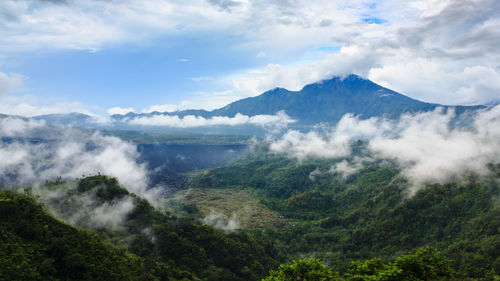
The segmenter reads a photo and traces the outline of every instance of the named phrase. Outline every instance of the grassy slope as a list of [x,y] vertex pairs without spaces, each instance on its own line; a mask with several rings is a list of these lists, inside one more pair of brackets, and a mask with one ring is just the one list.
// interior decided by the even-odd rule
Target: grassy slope
[[277,228],[286,226],[290,223],[275,212],[271,211],[258,202],[258,200],[249,192],[245,190],[231,189],[189,189],[177,193],[177,200],[186,205],[195,205],[204,216],[212,214],[219,214],[226,219],[234,218],[239,223],[239,227],[245,229],[260,229]]

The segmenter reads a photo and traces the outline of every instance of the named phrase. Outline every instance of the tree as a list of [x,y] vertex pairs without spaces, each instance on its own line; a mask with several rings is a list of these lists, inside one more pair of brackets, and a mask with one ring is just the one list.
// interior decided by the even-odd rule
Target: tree
[[440,254],[440,252],[431,247],[426,247],[409,254],[397,257],[394,262],[385,265],[380,258],[376,258],[364,261],[353,261],[350,269],[346,276],[348,281],[401,281],[405,280],[420,281],[441,280],[451,276],[453,272],[449,266],[450,261]]
[[270,276],[266,277],[263,281],[330,281],[341,280],[337,275],[337,273],[333,271],[329,268],[321,263],[320,259],[311,259],[307,260],[294,260],[292,265],[280,265],[279,270],[275,271],[270,271]]
[[374,258],[369,260],[361,261],[353,261],[349,273],[346,274],[348,281],[392,281],[401,280],[402,270],[393,264],[384,264],[380,258]]
[[451,277],[452,271],[449,265],[451,261],[440,254],[440,252],[434,248],[430,247],[426,247],[418,250],[414,253],[400,256],[394,260],[394,265],[401,269],[404,277],[411,280],[438,280],[447,277]]

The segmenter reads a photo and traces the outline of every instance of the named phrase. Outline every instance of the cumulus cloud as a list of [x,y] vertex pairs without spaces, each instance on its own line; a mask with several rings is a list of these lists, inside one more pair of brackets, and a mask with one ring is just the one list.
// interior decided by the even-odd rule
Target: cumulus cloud
[[39,115],[64,113],[79,112],[94,116],[96,116],[89,110],[93,108],[79,102],[53,101],[49,101],[33,96],[17,96],[5,95],[0,97],[0,113],[14,115],[30,117]]
[[[133,42],[148,42],[166,35],[192,34],[199,35],[227,34],[230,42],[237,42],[237,46],[254,52],[261,61],[263,56],[275,63],[254,69],[241,69],[226,76],[213,78],[219,90],[194,96],[192,101],[203,108],[212,109],[243,97],[254,96],[274,87],[283,87],[294,90],[300,89],[306,84],[336,75],[356,73],[415,98],[433,102],[452,104],[498,103],[499,79],[498,69],[500,38],[500,2],[493,0],[475,0],[453,1],[420,0],[402,1],[390,0],[371,5],[363,1],[341,3],[324,0],[318,1],[266,1],[258,0],[244,1],[222,0],[192,1],[123,1],[119,2],[74,0],[62,5],[47,2],[5,0],[0,7],[0,16],[5,27],[0,30],[0,49],[14,52],[44,48],[80,49],[94,51],[118,44]],[[339,52],[333,50],[329,56],[310,56],[311,51],[323,46],[342,46]],[[362,19],[381,19],[382,24],[369,24]],[[278,64],[277,61],[291,61],[293,57],[294,64]]]
[[163,105],[154,105],[146,109],[144,109],[143,108],[142,113],[161,112],[173,112],[177,110],[177,106],[172,104],[165,104]]
[[[367,144],[367,150],[373,157],[395,160],[399,165],[403,173],[412,183],[413,192],[422,187],[425,182],[445,182],[461,176],[468,172],[474,172],[481,175],[488,174],[487,164],[500,162],[500,106],[496,106],[479,112],[475,115],[471,126],[455,128],[449,125],[455,116],[453,111],[443,112],[442,108],[435,111],[403,116],[398,120],[393,121],[376,117],[364,120],[351,115],[344,116],[338,125],[325,133],[315,132],[302,133],[295,131],[290,131],[281,138],[271,142],[270,147],[271,151],[278,153],[285,153],[300,160],[310,157],[335,158],[352,156],[351,143],[356,140],[365,140]],[[331,167],[331,172],[339,172],[345,175],[351,174],[360,168],[359,159],[351,164],[344,160]]]
[[500,102],[500,75],[494,68],[480,65],[474,65],[470,66],[462,65],[447,65],[438,60],[423,58],[419,58],[400,62],[393,64],[371,69],[368,77],[384,86],[428,102],[457,105],[487,104],[490,103]]
[[[28,140],[22,141],[0,141],[0,156],[2,160],[0,164],[0,176],[4,184],[11,185],[28,185],[54,179],[60,176],[64,179],[74,179],[86,175],[100,173],[115,177],[130,191],[142,195],[147,195],[147,170],[144,164],[138,164],[136,160],[139,156],[135,146],[116,137],[104,136],[97,132],[90,135],[65,127],[65,134],[52,141],[32,143]],[[9,119],[10,123],[0,122],[0,132],[8,132],[10,136],[29,136],[28,129],[37,128],[42,124],[31,121]],[[14,123],[18,129],[11,129]]]
[[[159,206],[161,187],[148,188],[148,171],[145,164],[138,163],[139,155],[136,146],[115,137],[105,136],[98,132],[92,133],[84,132],[67,127],[52,127],[45,126],[45,122],[13,117],[0,118],[0,178],[0,184],[10,187],[23,186],[33,186],[33,193],[40,196],[39,200],[45,204],[51,213],[67,222],[80,227],[103,228],[114,230],[119,230],[130,212],[135,208],[134,197],[126,195],[120,198],[104,202],[96,198],[96,189],[92,189],[83,193],[76,192],[77,184],[72,180],[86,176],[101,174],[117,178],[119,184],[129,191],[149,200],[155,206]],[[63,187],[54,190],[40,187],[46,180],[53,181],[57,179],[67,180]],[[37,137],[40,133],[44,136],[50,136],[49,140],[42,141]],[[31,141],[35,137],[36,141]]]
[[107,111],[108,115],[116,115],[114,114],[120,115],[124,115],[131,112],[135,112],[135,109],[131,107],[126,108],[116,107],[112,107],[114,108],[109,108]]
[[351,144],[352,140],[359,139],[365,140],[370,139],[376,136],[390,133],[392,128],[391,121],[377,118],[373,118],[362,120],[351,114],[346,114],[341,119],[335,128],[325,133],[314,130],[304,133],[294,130],[289,130],[280,138],[271,142],[270,147],[271,151],[278,153],[286,153],[298,159],[301,161],[309,157],[332,158],[344,157],[351,154]]
[[[500,82],[498,63],[500,56],[497,51],[500,44],[500,2],[493,0],[478,1],[414,1],[404,7],[390,1],[379,6],[386,10],[388,5],[394,5],[394,10],[389,9],[386,18],[390,24],[381,26],[375,23],[372,31],[351,24],[348,28],[329,35],[334,44],[344,47],[324,58],[315,59],[311,62],[284,65],[276,63],[235,75],[222,78],[231,87],[233,95],[254,96],[274,87],[282,87],[292,90],[298,90],[307,84],[332,77],[353,73],[360,75],[416,99],[443,104],[489,104],[499,102]],[[398,11],[406,16],[401,17],[391,12]],[[406,18],[407,22],[402,22],[400,18]]]
[[127,122],[134,125],[153,126],[164,126],[180,128],[186,128],[208,126],[218,126],[225,125],[223,126],[250,125],[266,126],[277,127],[275,126],[285,127],[290,123],[296,122],[283,112],[279,112],[275,115],[261,115],[249,116],[238,113],[234,117],[218,116],[207,118],[199,116],[189,115],[182,117],[175,115],[158,115],[139,117],[135,117]]
[[9,75],[2,72],[0,72],[0,94],[6,94],[19,87],[23,85],[22,76],[18,74],[11,74]]
[[309,173],[309,178],[313,181],[317,178],[315,177],[325,174],[337,174],[341,175],[343,179],[347,179],[350,176],[355,174],[363,168],[363,163],[370,162],[374,159],[367,157],[360,157],[356,156],[349,160],[343,159],[342,161],[338,162],[331,166],[329,170],[325,171],[322,171],[318,168]]
[[248,96],[254,96],[270,89],[280,87],[292,90],[299,90],[307,84],[330,78],[333,76],[344,76],[353,73],[355,73],[366,77],[371,68],[379,65],[379,57],[382,55],[377,50],[367,51],[368,46],[346,46],[341,48],[338,53],[331,54],[324,60],[307,64],[302,64],[289,66],[285,66],[277,64],[269,64],[263,68],[253,70],[240,77],[228,77],[235,92]]
[[[5,0],[0,7],[0,17],[6,27],[1,35],[0,47],[6,50],[18,50],[49,47],[95,51],[113,44],[128,42],[141,42],[166,35],[178,35],[179,33],[208,31],[215,32],[221,31],[241,38],[250,45],[258,44],[264,47],[274,43],[277,51],[279,46],[288,48],[302,48],[309,41],[315,42],[328,40],[332,32],[326,28],[334,26],[336,30],[345,30],[346,24],[363,26],[359,20],[370,10],[362,3],[353,2],[347,7],[325,0],[312,3],[308,1],[264,1],[260,0],[244,1],[223,0],[193,1],[162,1],[158,0],[142,1],[133,0],[116,2],[75,0],[66,2],[62,5],[56,5],[49,1],[43,2],[32,0],[23,1]],[[372,30],[373,26],[366,25],[366,30]],[[280,40],[273,40],[278,36]]]
[[454,177],[463,175],[468,172],[474,172],[484,176],[489,171],[485,168],[488,163],[500,163],[500,134],[497,129],[500,125],[500,105],[489,110],[483,111],[476,116],[472,128],[465,128],[451,129],[449,124],[454,115],[451,113],[444,115],[434,112],[411,117],[406,116],[397,124],[400,128],[398,137],[392,138],[376,137],[370,141],[369,148],[374,154],[380,157],[394,159],[400,164],[405,175],[417,186],[425,181],[438,182],[446,182]]

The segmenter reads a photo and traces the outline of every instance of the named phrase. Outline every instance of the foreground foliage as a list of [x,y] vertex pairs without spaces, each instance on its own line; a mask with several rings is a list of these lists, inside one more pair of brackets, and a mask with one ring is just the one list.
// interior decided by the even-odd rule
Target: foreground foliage
[[294,281],[298,280],[307,281],[338,281],[342,280],[351,281],[399,281],[410,280],[415,281],[438,280],[449,280],[452,276],[452,270],[449,266],[450,260],[444,257],[435,249],[430,247],[426,247],[418,250],[415,252],[397,257],[394,261],[387,264],[383,262],[380,258],[375,258],[363,261],[353,261],[351,266],[344,278],[339,277],[338,274],[328,267],[322,264],[319,259],[299,260],[294,260],[292,265],[281,265],[278,271],[270,271],[270,276],[266,277],[263,281]]
[[301,280],[314,281],[319,281],[340,280],[337,276],[337,274],[327,267],[328,266],[323,265],[319,259],[311,259],[307,260],[294,260],[292,265],[282,264],[277,271],[271,271],[269,276],[263,279],[263,281],[297,281]]

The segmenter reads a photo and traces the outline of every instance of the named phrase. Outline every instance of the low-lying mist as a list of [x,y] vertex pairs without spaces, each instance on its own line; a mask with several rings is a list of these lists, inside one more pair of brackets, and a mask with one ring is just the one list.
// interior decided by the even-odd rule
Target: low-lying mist
[[[410,193],[414,193],[428,182],[446,183],[470,172],[485,176],[488,172],[487,163],[500,163],[500,106],[495,106],[469,115],[470,119],[467,126],[453,126],[456,117],[453,111],[440,109],[430,112],[403,115],[398,121],[377,117],[366,119],[348,113],[333,127],[319,126],[308,132],[292,130],[276,135],[272,129],[266,141],[272,153],[281,153],[302,161],[309,158],[337,158],[342,159],[326,172],[342,174],[346,178],[362,169],[364,162],[371,162],[375,159],[387,159],[399,165],[403,176],[409,179],[411,187]],[[161,153],[149,152],[156,156],[157,166],[150,167],[141,155],[145,151],[138,150],[137,145],[112,136],[107,136],[97,131],[81,130],[68,127],[59,127],[55,129],[41,121],[9,117],[0,119],[0,184],[7,186],[35,186],[35,191],[47,202],[57,202],[68,196],[75,188],[71,181],[87,176],[101,174],[117,178],[119,183],[129,191],[149,200],[154,205],[158,205],[159,194],[168,188],[164,186],[151,187],[151,175],[165,164],[159,163],[164,159],[171,161],[187,161],[184,153]],[[73,216],[65,215],[69,222],[85,222],[95,227],[118,228],[122,219],[133,207],[129,197],[118,200],[97,204],[91,195],[79,195],[77,205],[92,210],[86,213],[76,210]],[[36,189],[40,184],[58,179],[68,180],[64,192]],[[205,223],[213,224],[226,231],[238,227],[233,223],[222,223],[218,216],[208,216]],[[232,159],[232,154],[241,155],[246,148],[241,147],[241,151],[234,151],[234,147],[223,147],[231,152],[223,158]],[[363,140],[363,153],[353,152],[353,142]],[[309,175],[312,181],[322,172],[317,168]],[[211,154],[224,155],[217,150]],[[57,136],[51,138],[52,132],[57,132]],[[44,138],[39,138],[41,131]]]
[[[18,126],[16,131],[10,130],[10,137],[22,137],[22,139],[7,140],[1,139],[0,144],[0,156],[3,160],[0,164],[0,178],[5,186],[40,184],[47,180],[54,180],[58,177],[65,179],[74,179],[87,175],[100,173],[116,177],[129,191],[141,194],[146,191],[147,183],[147,170],[145,164],[139,164],[136,160],[139,156],[135,146],[116,137],[106,136],[96,132],[90,134],[66,127],[63,136],[58,138],[45,140],[31,139],[29,130],[32,126],[30,122],[17,119]],[[6,127],[2,126],[1,132],[5,131]]]
[[330,169],[351,174],[359,167],[359,163],[363,161],[369,161],[374,158],[391,159],[396,161],[400,167],[404,176],[408,178],[412,184],[412,193],[422,187],[425,182],[436,182],[443,183],[455,179],[466,173],[472,172],[482,175],[488,174],[487,163],[500,163],[500,105],[477,112],[470,121],[470,125],[459,127],[453,125],[456,116],[453,111],[444,112],[441,108],[431,112],[404,115],[398,120],[392,120],[376,117],[363,120],[359,117],[349,114],[345,115],[337,125],[331,128],[322,128],[305,133],[294,130],[290,130],[280,137],[270,142],[270,150],[275,153],[284,153],[301,161],[307,158],[317,157],[322,158],[334,158],[353,157],[352,142],[359,140],[366,142],[366,153],[370,157],[356,158],[352,163],[342,162]]

